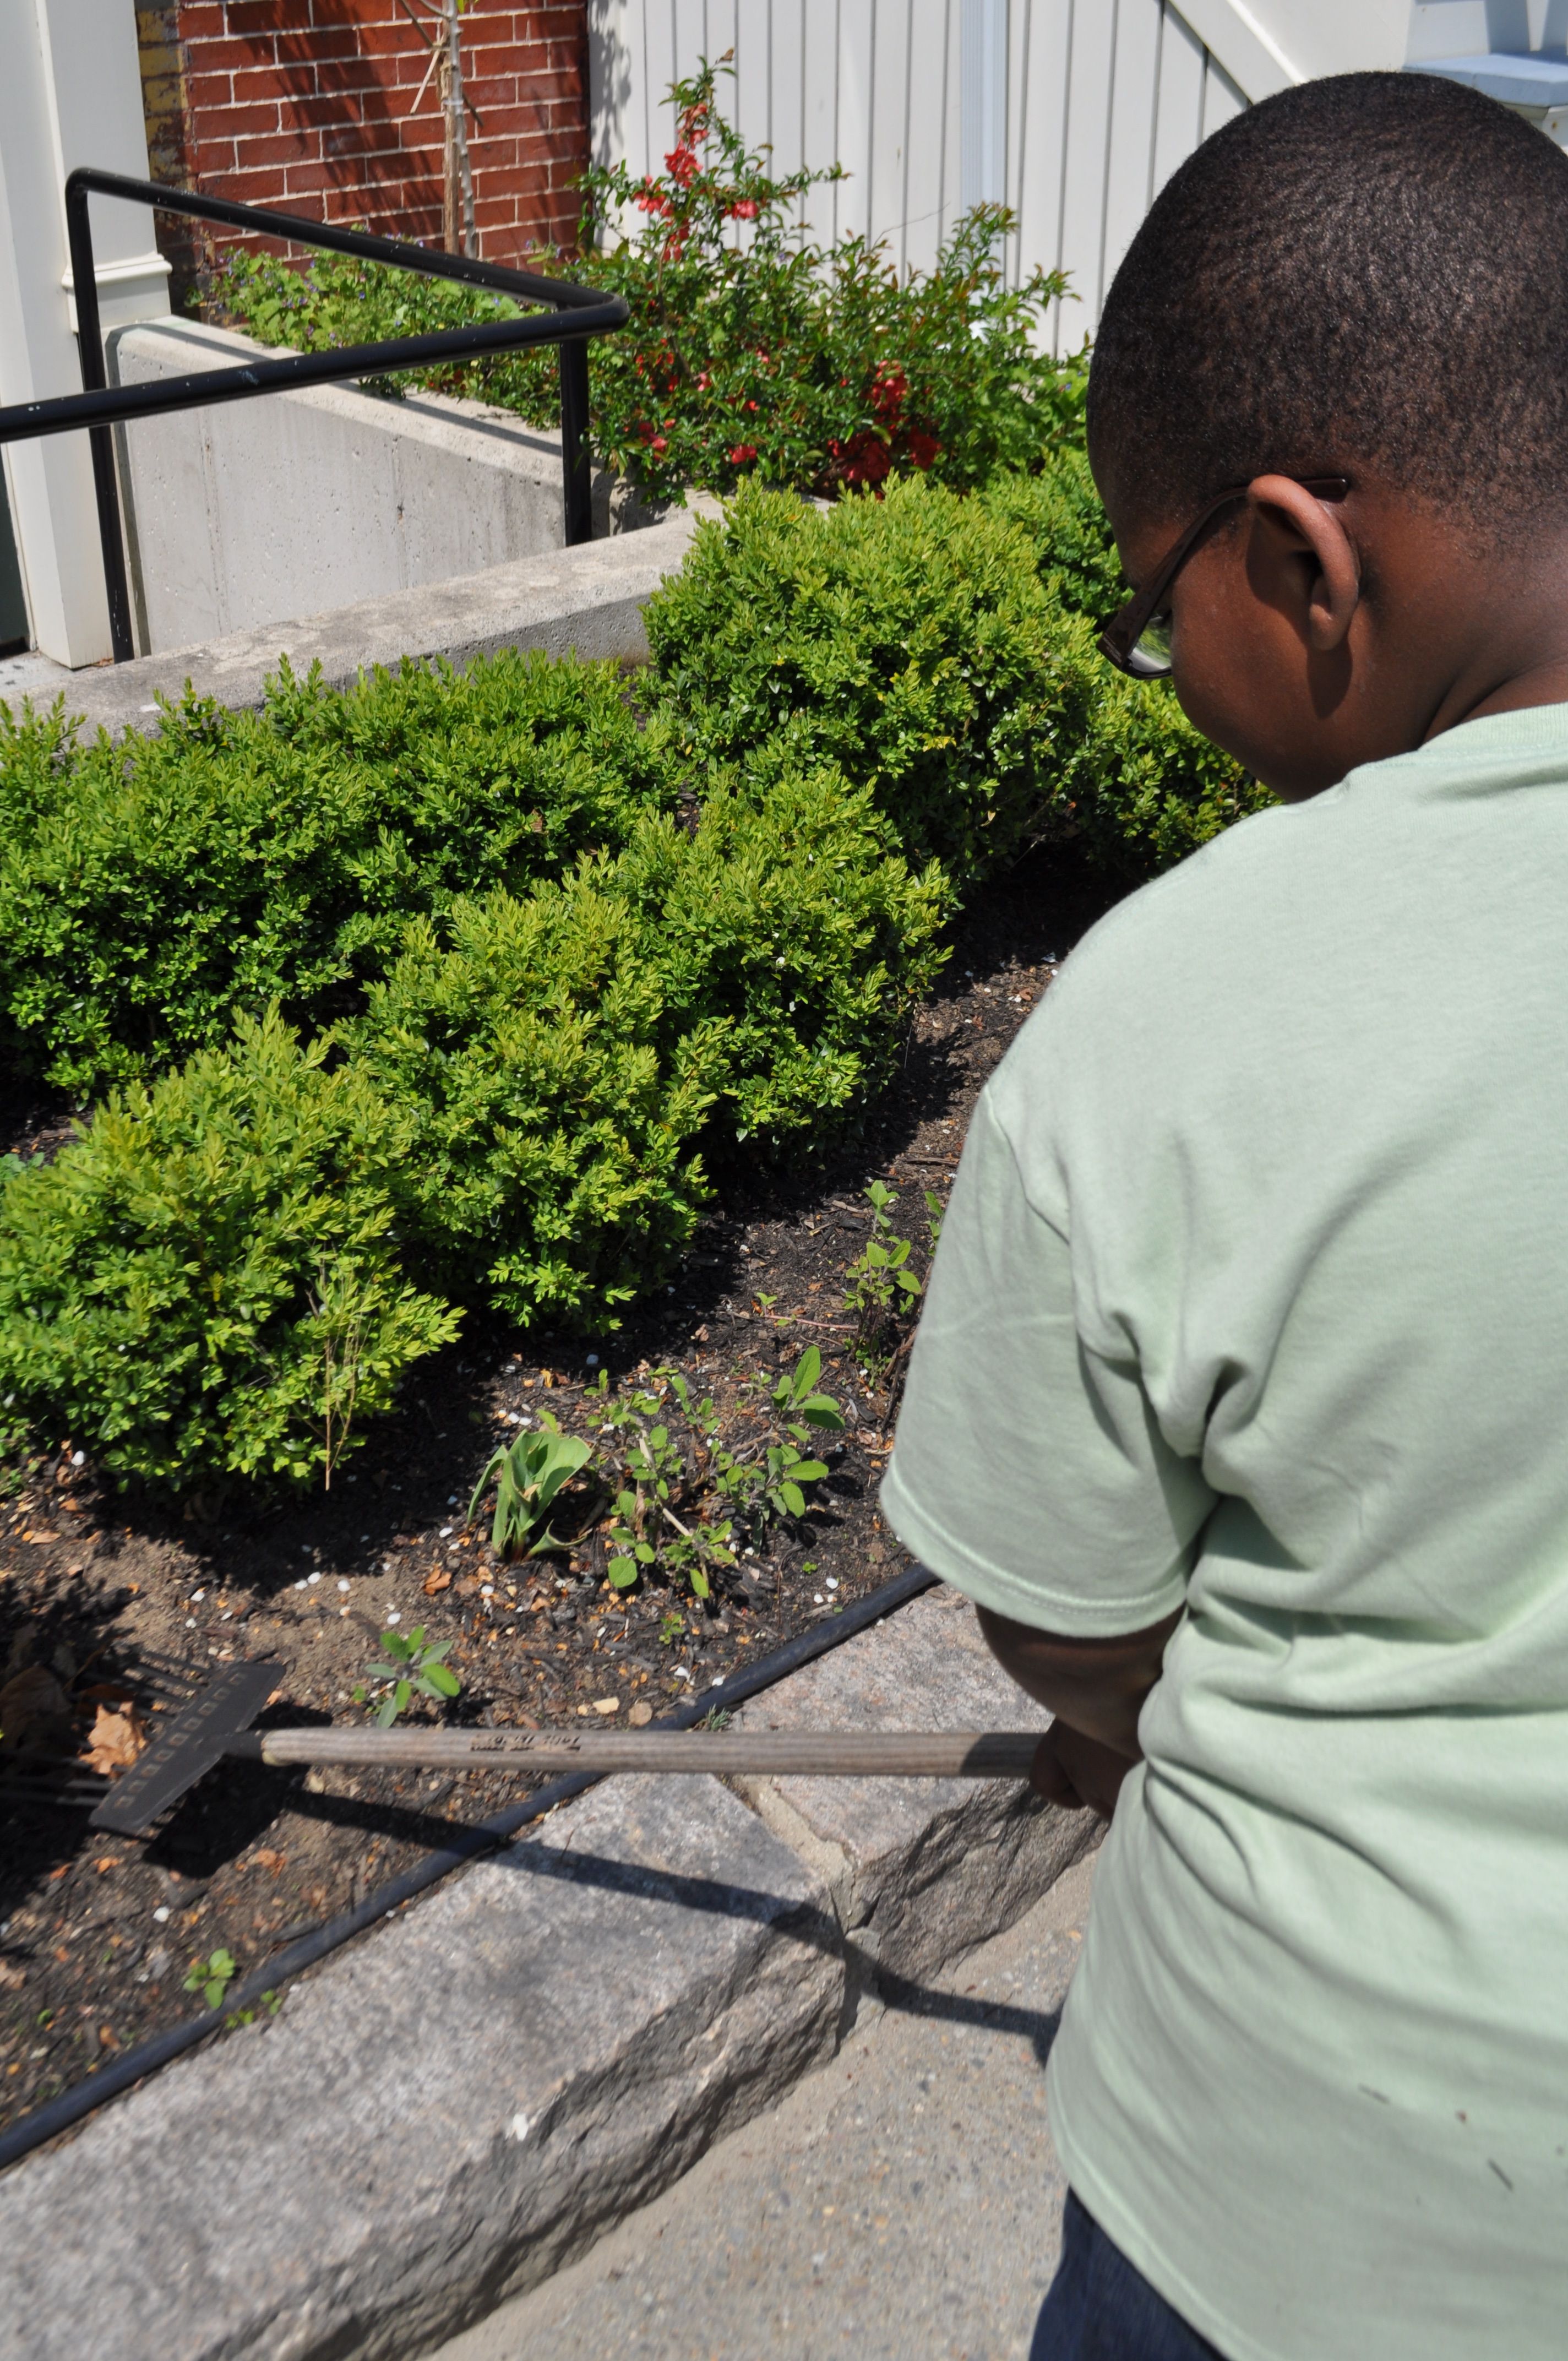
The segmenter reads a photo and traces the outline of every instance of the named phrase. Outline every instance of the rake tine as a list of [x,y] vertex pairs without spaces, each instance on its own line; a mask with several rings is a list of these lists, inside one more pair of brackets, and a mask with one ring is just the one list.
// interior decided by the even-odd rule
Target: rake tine
[[279,1661],[263,1659],[236,1662],[182,1704],[132,1767],[116,1779],[92,1816],[92,1827],[124,1836],[142,1835],[241,1738],[284,1673]]

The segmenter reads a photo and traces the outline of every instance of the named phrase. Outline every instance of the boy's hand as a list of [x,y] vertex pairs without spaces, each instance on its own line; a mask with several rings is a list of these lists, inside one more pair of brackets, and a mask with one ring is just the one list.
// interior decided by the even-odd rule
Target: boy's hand
[[982,1607],[976,1609],[982,1633],[997,1660],[1019,1686],[1058,1718],[1036,1752],[1031,1782],[1047,1798],[1076,1808],[1081,1803],[1110,1817],[1124,1774],[1141,1756],[1136,1726],[1143,1703],[1159,1677],[1165,1646],[1180,1620],[1180,1611],[1139,1632],[1091,1640],[1056,1635],[1010,1620]]
[[1133,1766],[1132,1760],[1112,1748],[1074,1730],[1058,1719],[1041,1739],[1030,1773],[1030,1784],[1046,1800],[1068,1809],[1089,1807],[1107,1820],[1113,1816],[1122,1782]]

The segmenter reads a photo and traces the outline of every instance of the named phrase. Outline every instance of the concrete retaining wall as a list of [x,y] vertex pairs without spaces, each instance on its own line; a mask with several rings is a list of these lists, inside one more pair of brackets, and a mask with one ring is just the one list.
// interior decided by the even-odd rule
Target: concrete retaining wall
[[[510,412],[418,392],[398,401],[329,385],[139,421],[116,431],[138,652],[155,653],[479,572],[563,548],[563,480],[559,436],[530,431]],[[118,329],[106,340],[110,382],[134,385],[272,357],[246,336],[186,321],[168,320]],[[647,511],[617,501],[612,519],[609,477],[596,478],[596,532],[602,535],[655,521]]]
[[[287,1993],[279,2020],[225,2037],[108,2108],[71,2142],[17,2166],[0,2181],[0,2247],[9,2266],[0,2361],[408,2361],[552,2273],[833,2054],[864,1993],[893,1978],[907,2004],[953,1960],[1020,1916],[1098,1838],[1090,1815],[1050,1808],[1014,1783],[929,1780],[748,1781],[753,1809],[711,1776],[616,1778],[566,1806],[509,1851],[443,1886]],[[1047,1721],[991,1660],[966,1601],[938,1588],[751,1703],[744,1726],[1043,1729]]]
[[477,574],[231,633],[193,645],[73,674],[35,655],[0,665],[0,702],[18,713],[27,700],[46,709],[59,697],[87,729],[157,730],[159,696],[177,700],[186,686],[233,708],[258,708],[283,654],[302,676],[317,664],[328,686],[347,687],[376,665],[395,668],[404,657],[465,664],[476,656],[515,647],[634,664],[649,655],[642,609],[665,577],[678,571],[699,521],[721,512],[710,496],[698,494],[651,529],[485,569]]

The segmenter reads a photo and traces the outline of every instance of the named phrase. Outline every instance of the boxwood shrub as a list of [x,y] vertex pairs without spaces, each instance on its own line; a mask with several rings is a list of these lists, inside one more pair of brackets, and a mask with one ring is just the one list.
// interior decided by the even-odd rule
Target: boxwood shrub
[[504,655],[455,674],[411,664],[342,694],[281,671],[259,713],[230,714],[189,695],[153,735],[79,743],[61,713],[0,719],[0,1029],[15,1067],[104,1102],[51,1166],[0,1171],[0,1390],[16,1414],[62,1425],[117,1475],[170,1486],[330,1474],[413,1359],[451,1337],[465,1307],[601,1332],[673,1265],[699,1219],[716,1156],[796,1151],[852,1111],[887,1075],[907,1011],[941,963],[940,930],[959,895],[1035,838],[1070,839],[1129,878],[1165,866],[1260,798],[1235,766],[1191,732],[1168,692],[1122,681],[1093,653],[1094,622],[1117,596],[1114,550],[1080,458],[962,497],[919,476],[828,509],[748,487],[648,609],[652,662],[633,686],[609,666]]
[[745,489],[720,522],[701,525],[683,572],[662,587],[647,611],[655,704],[674,741],[696,763],[738,763],[752,779],[827,754],[877,799],[915,862],[938,860],[956,886],[964,888],[1031,840],[1076,838],[1097,864],[1134,880],[1175,859],[1266,798],[1238,765],[1193,731],[1166,687],[1125,681],[1094,653],[1095,622],[1117,599],[1114,552],[1081,461],[961,498],[919,478],[888,487],[884,499],[851,498],[822,510],[784,494]]
[[389,1405],[406,1366],[455,1335],[459,1313],[411,1284],[403,1270],[389,1181],[414,1145],[411,1112],[379,1094],[352,1066],[328,1071],[324,1040],[306,1049],[275,1014],[241,1021],[228,1050],[204,1053],[155,1084],[119,1090],[52,1163],[12,1170],[0,1201],[0,1392],[16,1415],[61,1425],[114,1474],[183,1485],[228,1477],[302,1479],[353,1446],[367,1415]]
[[454,672],[408,664],[342,695],[281,667],[260,712],[230,711],[194,697],[163,711],[160,733],[79,743],[62,708],[14,720],[0,705],[0,1027],[13,1065],[84,1095],[105,1082],[157,1075],[185,1053],[225,1041],[239,1010],[258,1015],[273,1002],[309,1034],[357,1007],[365,985],[386,972],[411,917],[441,912],[456,894],[559,876],[583,851],[622,844],[637,817],[674,799],[675,785],[632,715],[613,668],[510,653]]
[[913,878],[864,798],[828,775],[782,783],[759,807],[718,789],[690,832],[669,818],[649,816],[620,858],[584,859],[571,876],[521,899],[501,890],[455,905],[444,926],[417,922],[387,981],[372,988],[364,1016],[339,1033],[356,1070],[390,1104],[411,1110],[414,1148],[391,1182],[424,1268],[464,1301],[480,1300],[517,1321],[610,1322],[638,1290],[662,1276],[689,1238],[707,1193],[698,1142],[762,1137],[771,1145],[822,1124],[883,1078],[911,999],[929,983],[948,899],[940,877]]

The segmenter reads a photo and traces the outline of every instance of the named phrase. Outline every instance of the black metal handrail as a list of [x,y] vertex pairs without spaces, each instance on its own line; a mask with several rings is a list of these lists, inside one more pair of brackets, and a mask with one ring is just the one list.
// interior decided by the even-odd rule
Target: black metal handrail
[[[565,539],[569,546],[592,539],[587,339],[622,326],[630,316],[625,300],[573,283],[97,170],[82,166],[65,181],[65,200],[83,392],[0,409],[0,444],[85,428],[90,437],[114,656],[118,663],[135,654],[111,428],[115,423],[308,385],[340,381],[542,343],[560,344]],[[550,309],[520,318],[203,371],[153,384],[111,388],[107,384],[88,209],[90,192],[118,199],[497,291]]]

